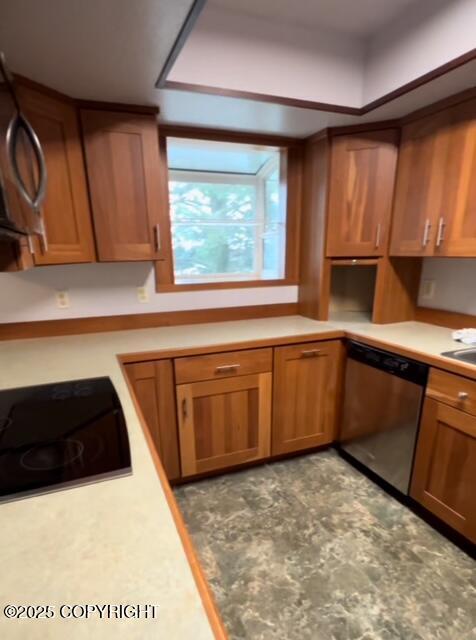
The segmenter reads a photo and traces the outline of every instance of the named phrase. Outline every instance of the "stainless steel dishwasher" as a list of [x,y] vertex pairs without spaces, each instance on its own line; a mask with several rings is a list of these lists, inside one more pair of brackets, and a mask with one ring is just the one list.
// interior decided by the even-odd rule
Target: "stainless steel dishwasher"
[[404,494],[408,494],[418,427],[428,372],[427,365],[391,353],[355,342],[348,342],[344,402],[338,448],[345,456],[349,456]]

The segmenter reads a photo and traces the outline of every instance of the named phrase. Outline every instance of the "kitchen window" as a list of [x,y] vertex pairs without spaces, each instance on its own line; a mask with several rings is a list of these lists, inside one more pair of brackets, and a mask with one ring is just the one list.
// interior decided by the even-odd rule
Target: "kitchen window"
[[289,238],[287,173],[288,167],[288,149],[283,147],[213,140],[200,140],[171,136],[166,139],[168,179],[170,232],[173,264],[172,277],[172,288],[210,288],[228,283],[230,287],[259,284],[277,284],[289,281],[293,259]]

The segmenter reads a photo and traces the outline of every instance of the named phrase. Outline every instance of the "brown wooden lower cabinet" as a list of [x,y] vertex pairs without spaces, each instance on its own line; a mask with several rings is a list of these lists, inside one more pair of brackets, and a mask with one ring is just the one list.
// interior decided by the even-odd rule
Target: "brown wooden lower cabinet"
[[175,392],[172,359],[134,363],[125,365],[126,371],[132,384],[145,421],[149,430],[166,473],[169,480],[177,480],[181,475],[180,470],[175,402]]
[[424,404],[411,487],[411,496],[436,516],[473,542],[476,542],[476,416],[472,415],[431,398],[427,398]]
[[177,385],[177,399],[182,476],[189,476],[265,458],[270,455],[271,402],[272,386],[272,372],[267,372],[250,375],[235,376],[224,379],[210,380]]
[[288,453],[330,443],[334,440],[340,362],[341,345],[340,341],[306,343],[275,348],[272,444],[271,451],[273,455]]

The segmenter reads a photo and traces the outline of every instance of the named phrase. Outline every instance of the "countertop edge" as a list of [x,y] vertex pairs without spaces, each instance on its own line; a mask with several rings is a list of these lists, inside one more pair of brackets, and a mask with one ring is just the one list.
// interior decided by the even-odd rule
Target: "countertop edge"
[[150,431],[146,423],[124,365],[119,356],[117,358],[136,412],[144,437],[169,508],[187,560],[212,631],[217,640],[228,640],[228,636],[209,585],[204,573],[191,538],[189,534],[162,464],[154,445]]

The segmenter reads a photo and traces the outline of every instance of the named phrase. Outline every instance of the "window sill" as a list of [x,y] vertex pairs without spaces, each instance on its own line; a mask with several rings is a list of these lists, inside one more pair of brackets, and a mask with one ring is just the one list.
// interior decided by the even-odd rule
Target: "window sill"
[[174,284],[163,284],[157,283],[156,290],[158,293],[171,292],[185,292],[190,291],[236,289],[281,286],[291,286],[299,284],[297,279],[287,278],[274,280],[259,280],[219,282],[198,283]]

